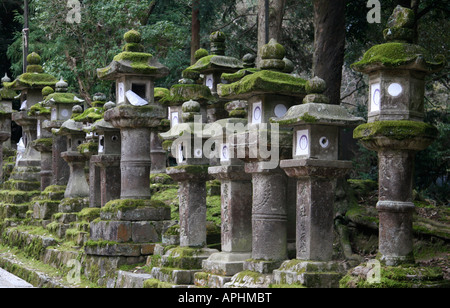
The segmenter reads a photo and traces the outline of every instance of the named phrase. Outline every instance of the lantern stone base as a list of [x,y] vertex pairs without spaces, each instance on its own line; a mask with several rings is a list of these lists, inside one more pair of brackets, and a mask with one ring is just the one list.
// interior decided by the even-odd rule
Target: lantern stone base
[[155,243],[161,242],[162,234],[173,224],[170,220],[170,208],[162,203],[150,200],[113,200],[105,205],[101,210],[100,215],[100,220],[93,221],[90,225],[91,240],[85,249],[86,253],[90,255],[116,257],[144,257],[153,254]]
[[284,261],[279,269],[273,271],[274,284],[302,285],[309,288],[339,288],[339,281],[348,269],[348,265],[344,262],[330,261],[326,262],[316,261],[307,261],[295,259],[295,260]]
[[211,255],[207,260],[203,261],[202,265],[203,271],[213,274],[225,276],[232,276],[239,272],[243,270],[245,261],[251,258],[251,253],[224,252],[220,252]]
[[161,281],[179,285],[194,285],[194,274],[202,271],[202,262],[207,259],[213,254],[218,252],[218,250],[206,248],[199,248],[183,247],[179,246],[174,248],[168,249],[161,245],[157,245],[154,255],[151,261],[155,266],[152,269],[151,275],[153,278]]

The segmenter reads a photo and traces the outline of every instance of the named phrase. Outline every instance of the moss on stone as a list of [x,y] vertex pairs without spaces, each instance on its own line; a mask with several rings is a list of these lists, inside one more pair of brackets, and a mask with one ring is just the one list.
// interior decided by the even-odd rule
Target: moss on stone
[[75,95],[77,94],[69,93],[62,93],[58,92],[47,95],[45,102],[47,104],[51,102],[63,104],[70,104],[81,103],[80,100],[82,100]]
[[369,65],[380,64],[386,67],[394,68],[414,62],[419,56],[423,57],[428,66],[440,66],[446,61],[443,59],[435,61],[431,56],[427,50],[420,46],[412,44],[395,42],[391,42],[374,46],[366,52],[361,60],[351,65],[352,68],[358,71],[364,71]]
[[14,90],[8,89],[5,87],[0,89],[0,98],[4,100],[13,100],[17,95],[17,94]]
[[107,203],[101,210],[103,212],[115,212],[119,210],[123,211],[126,210],[130,210],[139,208],[150,207],[154,208],[161,207],[166,207],[166,205],[162,202],[158,200],[131,199],[121,199],[119,200],[114,200]]
[[133,29],[129,31],[124,34],[124,38],[127,43],[140,43],[142,38],[141,34],[137,31]]
[[[380,276],[378,280],[369,281],[366,275],[358,275],[353,270],[339,281],[340,288],[422,288],[445,287],[449,287],[450,283],[448,280],[444,280],[442,269],[437,267],[424,267],[403,265],[395,267],[389,266],[381,266],[380,271]],[[362,264],[361,267],[366,267],[366,264]]]
[[220,84],[218,87],[218,92],[220,96],[234,98],[245,97],[250,94],[258,92],[291,95],[302,95],[306,94],[305,88],[306,80],[287,74],[274,71],[264,70],[247,76],[243,78],[239,81],[231,84]]
[[91,222],[99,217],[100,217],[100,208],[83,208],[78,214],[77,212],[77,216],[83,220],[90,222]]
[[4,85],[5,88],[12,89],[20,90],[26,88],[43,88],[46,86],[55,86],[58,81],[56,78],[48,74],[42,73],[43,74],[35,73],[25,73],[21,75],[16,79],[12,82],[5,82]]
[[42,90],[42,94],[44,98],[51,94],[53,94],[55,92],[53,88],[48,86],[44,87]]
[[28,116],[44,115],[49,114],[51,113],[50,108],[48,108],[42,105],[42,103],[37,103],[30,107],[30,109],[28,112]]
[[238,71],[234,73],[223,73],[221,77],[221,78],[229,83],[232,83],[237,81],[248,75],[250,75],[259,71],[260,71],[260,69],[254,68],[245,68],[243,69]]
[[207,50],[203,48],[198,49],[195,53],[194,56],[194,57],[197,61],[204,57],[208,56],[209,54]]
[[72,117],[73,120],[77,122],[86,122],[93,123],[103,118],[104,114],[104,112],[103,108],[99,107],[92,107],[87,109],[83,112],[84,113],[78,115],[74,114]]
[[40,147],[42,147],[51,148],[53,144],[53,138],[41,138],[33,141],[33,146]]
[[365,141],[371,140],[377,137],[387,137],[391,139],[400,140],[412,139],[420,137],[434,139],[438,136],[439,133],[436,127],[423,122],[411,121],[378,121],[380,122],[369,123],[358,126],[354,131],[353,138]]
[[28,65],[26,71],[28,73],[44,73],[44,71],[41,65]]
[[161,103],[172,105],[177,105],[185,102],[191,100],[202,102],[200,101],[206,101],[215,100],[209,88],[203,85],[193,84],[179,84],[171,87],[170,91],[170,95],[167,95],[160,100]]
[[114,61],[120,62],[123,61],[127,61],[131,63],[131,67],[138,73],[145,74],[152,74],[157,72],[159,68],[149,65],[149,64],[153,57],[150,53],[136,52],[130,52],[126,51],[119,54],[114,57]]
[[78,146],[77,148],[80,154],[94,154],[98,152],[98,143],[96,142],[87,142]]
[[170,95],[170,93],[169,89],[159,87],[155,87],[154,90],[154,97],[157,102],[165,98]]

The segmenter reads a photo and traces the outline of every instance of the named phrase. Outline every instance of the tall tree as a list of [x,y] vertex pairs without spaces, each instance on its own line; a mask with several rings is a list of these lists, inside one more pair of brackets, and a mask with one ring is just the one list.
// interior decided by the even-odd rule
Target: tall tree
[[319,77],[325,80],[327,84],[327,89],[325,94],[329,96],[332,104],[340,104],[340,93],[342,77],[342,69],[344,61],[345,41],[345,0],[314,0],[314,19],[315,33],[314,46],[313,69],[314,75]]
[[286,0],[258,0],[258,54],[257,63],[259,63],[260,58],[259,51],[262,46],[267,43],[270,39],[274,38],[280,43],[282,39],[282,30],[283,18],[285,11],[286,4]]
[[191,65],[195,64],[195,53],[200,47],[200,0],[193,0],[192,3],[192,15],[191,36]]

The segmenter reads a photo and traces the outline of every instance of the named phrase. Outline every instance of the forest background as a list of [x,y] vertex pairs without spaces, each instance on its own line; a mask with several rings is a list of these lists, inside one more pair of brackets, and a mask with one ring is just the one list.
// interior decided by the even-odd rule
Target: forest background
[[[40,54],[45,72],[58,77],[63,77],[70,85],[69,91],[80,94],[88,103],[97,91],[107,94],[108,99],[114,101],[114,84],[97,79],[96,69],[107,66],[123,46],[123,34],[131,28],[141,32],[145,49],[170,69],[170,76],[157,81],[156,86],[169,88],[181,79],[181,72],[192,63],[192,55],[199,48],[209,49],[209,34],[215,31],[223,31],[228,39],[226,55],[241,58],[249,52],[256,55],[266,36],[264,24],[266,11],[265,0],[57,0],[29,0],[29,50]],[[350,65],[359,60],[370,47],[384,42],[382,31],[394,8],[398,5],[412,8],[416,14],[417,43],[430,51],[433,55],[442,54],[449,60],[450,28],[450,2],[445,0],[380,0],[381,23],[369,23],[366,16],[371,10],[367,0],[269,0],[269,37],[274,37],[286,48],[287,56],[295,65],[294,73],[304,78],[310,78],[316,75],[327,80],[328,94],[333,104],[342,104],[357,116],[367,117],[368,87],[367,77],[350,69]],[[428,77],[425,99],[426,109],[426,121],[438,127],[440,134],[439,138],[430,148],[417,154],[415,181],[417,195],[421,198],[434,199],[438,204],[450,206],[449,164],[450,160],[450,137],[449,98],[450,78],[448,66],[443,70]],[[13,79],[22,73],[22,31],[24,23],[24,0],[0,0],[0,75],[6,73]],[[377,180],[377,158],[375,153],[356,145],[353,159],[355,168],[352,178]]]

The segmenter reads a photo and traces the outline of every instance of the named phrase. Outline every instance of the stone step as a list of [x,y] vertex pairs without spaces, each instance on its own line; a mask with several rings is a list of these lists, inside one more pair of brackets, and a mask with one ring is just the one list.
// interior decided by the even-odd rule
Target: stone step
[[5,218],[14,219],[25,219],[28,211],[29,209],[29,205],[28,203],[22,204],[18,204],[0,203],[0,220],[7,219]]
[[19,181],[13,180],[9,180],[4,183],[3,184],[3,189],[5,190],[9,190],[30,191],[36,191],[40,190],[41,184],[40,182],[30,181],[23,181],[17,180]]
[[58,241],[50,235],[45,234],[45,229],[37,227],[20,226],[18,227],[8,228],[3,232],[1,240],[3,245],[6,245],[12,247],[17,247],[27,255],[31,257],[39,260],[44,253],[47,247],[58,245]]
[[154,267],[151,271],[151,278],[156,279],[160,281],[177,285],[194,285],[194,274],[202,270],[189,270],[172,268],[160,267]]
[[148,280],[152,278],[151,274],[134,273],[126,271],[123,271],[119,270],[118,273],[115,288],[143,288],[144,286],[144,281]]
[[299,284],[313,288],[339,288],[339,281],[348,269],[346,264],[342,262],[335,262],[331,261],[327,262],[294,260],[288,260],[290,261],[285,261],[279,269],[273,271],[274,284]]
[[273,274],[263,274],[256,272],[246,270],[237,274],[232,277],[230,282],[225,283],[225,288],[268,288],[273,282]]
[[59,201],[47,200],[38,200],[33,202],[33,218],[39,220],[48,220],[52,218],[53,214],[54,214],[58,212],[59,205]]
[[60,201],[65,198],[64,197],[66,186],[65,186],[51,185],[53,186],[49,186],[42,192],[41,193],[41,198],[47,200],[55,200]]
[[230,276],[225,276],[213,274],[206,272],[197,272],[194,276],[194,282],[195,286],[199,287],[218,288],[224,288],[226,283],[232,282],[231,281],[232,277]]
[[31,191],[11,190],[1,190],[0,193],[0,201],[1,199],[4,203],[15,204],[21,204],[29,202],[35,197],[40,195],[40,191]]

